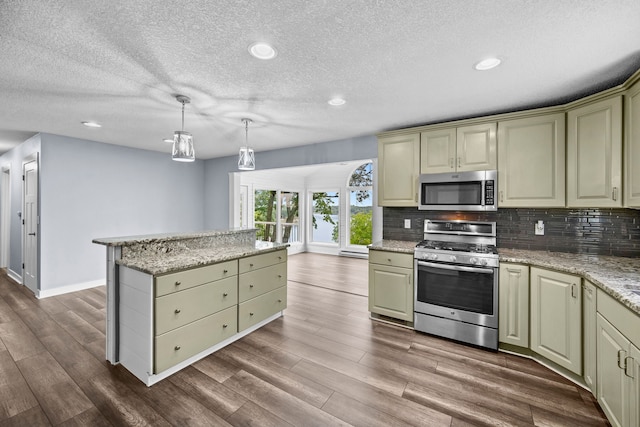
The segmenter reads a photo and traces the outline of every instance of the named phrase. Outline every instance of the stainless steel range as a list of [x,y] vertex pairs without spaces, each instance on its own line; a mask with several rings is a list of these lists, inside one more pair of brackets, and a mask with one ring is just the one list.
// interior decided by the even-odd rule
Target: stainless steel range
[[424,220],[424,240],[417,245],[414,252],[415,295],[414,308],[415,313],[414,326],[416,330],[496,350],[498,346],[498,256],[496,248],[496,222],[489,222]]

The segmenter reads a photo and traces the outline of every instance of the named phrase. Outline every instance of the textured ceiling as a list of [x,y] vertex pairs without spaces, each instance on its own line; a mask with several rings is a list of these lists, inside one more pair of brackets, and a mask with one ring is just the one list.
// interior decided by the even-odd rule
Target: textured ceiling
[[[38,131],[170,153],[170,145],[161,141],[180,128],[180,105],[173,97],[179,93],[192,97],[185,113],[185,129],[193,134],[198,159],[234,155],[245,137],[241,117],[255,120],[249,131],[249,142],[259,151],[373,134],[380,131],[476,115],[555,104],[618,84],[640,67],[640,0],[467,1],[385,0],[158,1],[154,0],[0,0],[0,152]],[[278,56],[270,61],[254,59],[246,49],[254,41],[267,41],[277,48]],[[472,65],[488,56],[499,56],[504,63],[493,71],[477,72]],[[331,108],[326,101],[335,96],[345,97],[347,105]],[[103,125],[102,129],[88,129],[79,123],[90,119]]]

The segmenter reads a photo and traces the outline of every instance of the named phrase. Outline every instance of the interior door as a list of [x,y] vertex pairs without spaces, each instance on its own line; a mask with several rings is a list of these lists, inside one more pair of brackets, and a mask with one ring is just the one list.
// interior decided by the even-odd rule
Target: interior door
[[36,294],[38,289],[38,243],[39,235],[38,224],[39,220],[38,215],[38,162],[37,157],[32,157],[25,160],[23,167],[23,214],[22,218],[23,222],[23,284]]

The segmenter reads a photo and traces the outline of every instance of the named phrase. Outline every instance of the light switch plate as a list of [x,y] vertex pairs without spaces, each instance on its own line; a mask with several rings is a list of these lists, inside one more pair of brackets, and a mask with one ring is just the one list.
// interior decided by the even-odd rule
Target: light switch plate
[[411,228],[411,219],[404,219],[404,228],[408,229]]

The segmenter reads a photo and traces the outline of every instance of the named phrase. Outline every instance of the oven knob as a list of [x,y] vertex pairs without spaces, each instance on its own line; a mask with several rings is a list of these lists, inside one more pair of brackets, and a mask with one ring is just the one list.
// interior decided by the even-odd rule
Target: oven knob
[[438,255],[436,254],[430,254],[429,257],[430,260],[436,260],[438,259]]
[[450,256],[450,258],[449,258],[451,262],[455,262],[457,260],[456,256],[452,256],[454,255]]
[[471,257],[469,260],[470,263],[472,264],[476,264],[478,263],[478,259],[474,257]]
[[480,265],[485,266],[487,265],[487,260],[485,259],[481,259],[480,261]]

